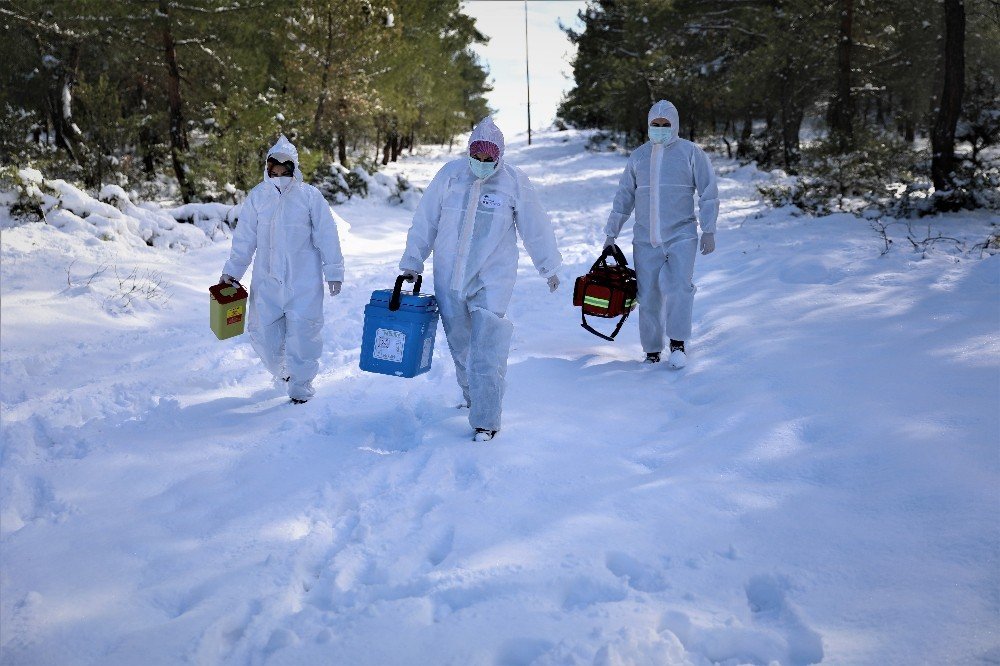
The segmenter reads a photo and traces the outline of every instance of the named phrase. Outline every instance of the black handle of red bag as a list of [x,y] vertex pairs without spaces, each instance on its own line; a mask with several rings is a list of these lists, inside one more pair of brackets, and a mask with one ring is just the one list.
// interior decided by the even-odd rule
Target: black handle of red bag
[[627,267],[628,263],[621,249],[616,244],[612,244],[606,247],[605,247],[600,256],[592,266],[591,270],[594,270],[602,266],[607,266],[607,259],[610,257],[614,258],[618,265]]
[[413,295],[419,295],[419,291],[422,283],[422,276],[418,274],[415,276],[408,274],[403,274],[396,278],[393,291],[388,308],[391,311],[397,311],[401,303],[401,294],[402,286],[404,281],[415,281]]

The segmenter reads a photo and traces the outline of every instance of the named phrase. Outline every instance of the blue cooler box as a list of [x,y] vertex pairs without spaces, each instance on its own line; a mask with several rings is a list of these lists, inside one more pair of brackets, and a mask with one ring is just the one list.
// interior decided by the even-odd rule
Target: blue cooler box
[[370,302],[365,308],[364,328],[360,362],[360,368],[365,371],[408,378],[430,371],[435,337],[439,318],[439,309],[434,295],[419,295],[422,277],[418,276],[412,293],[402,293],[402,283],[410,278],[398,276],[394,289],[377,290],[373,292]]

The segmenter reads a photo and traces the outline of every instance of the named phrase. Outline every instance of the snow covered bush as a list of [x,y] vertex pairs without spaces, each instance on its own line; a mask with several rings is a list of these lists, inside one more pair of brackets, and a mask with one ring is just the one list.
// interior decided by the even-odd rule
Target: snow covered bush
[[329,164],[328,169],[316,169],[310,182],[319,189],[327,200],[337,203],[342,203],[355,196],[367,197],[367,188],[366,181],[362,179],[355,173],[337,162]]
[[980,154],[992,147],[1000,144],[1000,105],[996,104],[1000,96],[1000,84],[989,70],[976,68],[966,88],[963,104],[962,116],[956,128],[956,141],[968,143],[971,149],[971,153],[968,158],[975,167],[983,166],[980,162]]
[[585,150],[593,152],[613,152],[619,150],[619,143],[616,139],[615,135],[609,132],[601,131],[596,131],[588,139],[585,145]]
[[228,231],[236,227],[243,204],[233,205],[222,203],[191,203],[168,209],[166,212],[179,222],[190,224],[200,229],[212,240],[221,240],[229,237]]
[[389,196],[388,201],[396,205],[400,205],[415,211],[421,197],[422,190],[413,186],[403,175],[398,173],[393,184],[394,192]]
[[894,134],[871,133],[859,136],[857,150],[842,154],[826,140],[803,150],[797,176],[789,177],[779,172],[778,181],[757,187],[764,198],[776,207],[793,206],[815,215],[825,215],[841,212],[860,214],[870,210],[897,218],[907,218],[933,214],[944,210],[977,209],[1000,210],[1000,157],[987,150],[974,150],[961,161],[954,175],[954,188],[944,191],[935,191],[930,174],[930,158],[926,151],[919,151]]
[[40,221],[44,219],[45,214],[42,207],[43,203],[41,187],[43,181],[42,174],[37,170],[28,168],[19,170],[13,167],[0,167],[0,205],[8,208],[13,218],[29,221]]
[[1000,211],[1000,157],[989,159],[981,157],[974,160],[968,159],[963,162],[955,174],[954,187],[948,191],[935,193],[934,202],[938,210],[953,210],[981,208]]
[[931,185],[913,167],[921,161],[919,155],[900,139],[890,135],[870,135],[859,139],[857,150],[845,153],[839,152],[834,145],[825,141],[803,150],[798,175],[792,179],[784,178],[777,183],[758,186],[758,191],[774,206],[792,205],[815,215],[826,215],[839,212],[860,212],[873,207],[889,212],[903,213],[900,207],[917,210]]
[[754,162],[762,168],[769,168],[781,162],[782,152],[782,140],[780,132],[777,127],[770,127],[758,132],[751,133],[745,138],[739,140],[737,150],[738,155],[744,162]]
[[378,170],[374,164],[367,165],[363,162],[349,170],[339,163],[332,163],[325,169],[317,169],[310,182],[319,189],[330,202],[343,203],[354,197],[363,198],[372,198],[413,209],[419,200],[421,190],[415,187],[402,175],[392,176]]
[[181,224],[153,203],[135,204],[128,193],[118,185],[105,185],[96,198],[62,179],[45,179],[37,169],[25,168],[17,170],[6,167],[0,180],[2,204],[7,206],[13,219],[21,219],[28,222],[45,222],[67,233],[79,234],[105,241],[118,241],[134,246],[142,245],[186,249],[205,245],[208,241],[206,234],[194,226]]

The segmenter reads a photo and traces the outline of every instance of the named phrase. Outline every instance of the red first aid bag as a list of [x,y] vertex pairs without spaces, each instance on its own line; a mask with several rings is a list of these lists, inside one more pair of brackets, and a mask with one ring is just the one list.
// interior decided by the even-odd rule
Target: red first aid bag
[[[635,271],[628,267],[627,261],[619,246],[612,244],[604,250],[587,275],[576,278],[573,296],[573,305],[581,307],[582,327],[591,333],[609,341],[613,341],[637,303],[637,283]],[[596,330],[587,323],[587,315],[605,318],[621,317],[610,337]],[[607,258],[613,258],[616,263],[608,265]]]

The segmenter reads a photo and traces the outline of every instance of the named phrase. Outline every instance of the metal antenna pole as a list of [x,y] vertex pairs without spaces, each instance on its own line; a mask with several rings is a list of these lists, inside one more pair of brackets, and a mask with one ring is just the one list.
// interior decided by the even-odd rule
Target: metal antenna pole
[[530,75],[528,51],[528,7],[527,0],[524,0],[525,18],[525,42],[526,64],[527,101],[527,112],[528,134],[528,145],[531,145],[532,141],[531,122],[530,99]]

